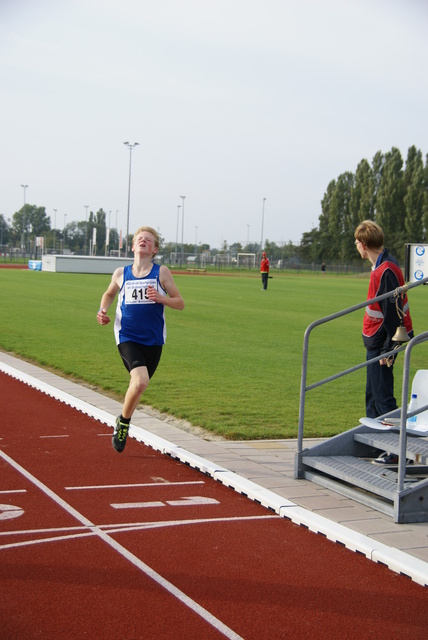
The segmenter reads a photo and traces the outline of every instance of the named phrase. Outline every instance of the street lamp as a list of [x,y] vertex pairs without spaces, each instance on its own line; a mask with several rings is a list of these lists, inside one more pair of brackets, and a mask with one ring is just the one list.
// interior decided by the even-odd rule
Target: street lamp
[[185,196],[180,196],[182,199],[182,241],[181,246],[182,244],[181,251],[181,262],[183,265],[184,261],[184,204]]
[[64,214],[64,221],[63,238],[63,253],[64,255],[65,246],[66,222],[67,214]]
[[55,250],[56,244],[56,217],[57,209],[53,209],[54,213],[54,227],[53,244],[53,250],[55,254],[56,248]]
[[86,255],[87,239],[87,235],[88,217],[88,209],[89,205],[84,205],[84,207],[86,210],[86,216],[85,221],[86,219],[85,228],[85,240],[84,251],[84,255]]
[[26,195],[26,190],[28,187],[28,185],[25,185],[21,184],[22,189],[23,187],[24,193],[24,199],[23,218],[23,233],[22,242],[25,252],[25,215]]
[[130,204],[131,180],[132,150],[140,144],[137,142],[132,143],[132,144],[128,142],[124,142],[125,146],[129,148],[129,173],[128,196],[127,219],[126,247],[125,257],[128,257],[128,246],[129,226]]
[[263,236],[264,218],[265,204],[266,198],[263,198],[262,214],[262,218],[261,237],[261,253],[263,250]]
[[177,263],[178,244],[178,240],[179,224],[179,211],[181,207],[181,205],[177,205],[177,220],[176,237],[175,256],[175,263]]

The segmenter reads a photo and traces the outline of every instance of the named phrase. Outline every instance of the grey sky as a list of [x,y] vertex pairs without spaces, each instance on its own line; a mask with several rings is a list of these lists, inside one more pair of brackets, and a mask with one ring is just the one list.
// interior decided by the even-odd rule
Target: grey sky
[[0,75],[1,97],[0,212],[8,219],[23,205],[23,184],[28,184],[26,202],[44,207],[58,228],[73,220],[85,220],[85,204],[95,211],[103,207],[112,226],[126,230],[129,152],[122,142],[140,142],[132,157],[132,176],[130,232],[142,224],[154,225],[168,241],[176,241],[178,205],[185,194],[184,241],[221,246],[223,242],[260,242],[263,197],[265,201],[264,240],[299,243],[302,233],[318,225],[321,200],[330,180],[347,171],[355,171],[359,161],[398,146],[404,159],[411,144],[428,154],[428,83],[426,77],[428,54],[428,1],[422,0],[120,0],[0,0]]

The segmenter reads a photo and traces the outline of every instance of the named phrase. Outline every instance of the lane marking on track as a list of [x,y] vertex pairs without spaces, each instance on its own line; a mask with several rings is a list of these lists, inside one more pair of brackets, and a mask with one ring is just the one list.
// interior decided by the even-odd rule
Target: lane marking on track
[[104,489],[131,488],[137,487],[176,486],[202,485],[206,483],[204,481],[170,482],[165,480],[161,482],[143,483],[126,484],[108,485],[93,485],[79,486],[63,487],[67,490],[85,490],[89,489],[93,490]]
[[39,435],[40,439],[54,439],[65,438],[69,438],[69,435],[67,434],[63,434],[59,435]]
[[25,489],[18,489],[14,490],[0,490],[0,494],[10,494],[21,493],[25,493],[28,491]]
[[24,514],[24,510],[20,507],[12,505],[4,504],[0,504],[0,520],[7,520],[19,517]]
[[111,507],[115,509],[128,509],[152,507],[163,507],[168,505],[173,506],[195,506],[220,504],[220,502],[212,498],[200,496],[190,496],[188,497],[184,497],[179,500],[174,500],[162,502],[161,501],[149,502],[118,503],[111,503]]
[[[250,521],[259,520],[276,519],[279,517],[275,514],[262,516],[243,516],[211,518],[179,520],[146,522],[134,523],[119,523],[99,525],[98,528],[110,534],[115,534],[135,531],[139,531],[181,526]],[[69,527],[41,529],[18,530],[14,531],[0,532],[0,536],[16,536],[33,534],[54,533],[66,532],[66,535],[62,535],[40,538],[13,543],[8,543],[0,546],[0,550],[29,546],[46,542],[61,542],[65,540],[72,540],[80,538],[91,537],[98,535],[96,531],[90,531],[85,527]]]
[[230,640],[245,640],[221,621],[178,588],[158,573],[110,536],[99,527],[98,527],[64,500],[48,487],[10,457],[4,451],[0,450],[0,457],[10,464],[14,469],[18,471],[67,512],[92,531],[92,533],[99,537],[124,558],[126,559],[146,575],[162,587],[183,604]]

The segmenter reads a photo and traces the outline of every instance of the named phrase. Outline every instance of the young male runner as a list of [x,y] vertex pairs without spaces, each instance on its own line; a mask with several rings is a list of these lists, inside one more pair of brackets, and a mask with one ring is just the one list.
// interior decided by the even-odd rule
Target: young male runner
[[125,447],[131,418],[159,363],[166,336],[165,306],[182,311],[184,302],[174,282],[171,272],[166,266],[154,264],[153,259],[159,249],[159,236],[152,227],[142,226],[134,234],[132,245],[134,256],[134,263],[114,270],[109,286],[102,296],[97,318],[98,324],[105,325],[110,322],[107,312],[118,293],[114,332],[117,346],[125,366],[130,374],[129,386],[125,396],[121,414],[117,419],[112,444],[116,451],[122,452]]

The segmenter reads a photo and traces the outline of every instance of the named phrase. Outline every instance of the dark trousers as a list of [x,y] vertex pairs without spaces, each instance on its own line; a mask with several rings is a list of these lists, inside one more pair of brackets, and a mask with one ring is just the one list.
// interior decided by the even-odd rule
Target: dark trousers
[[[366,397],[366,416],[370,418],[376,418],[397,409],[396,399],[394,396],[394,389],[393,366],[380,365],[378,361],[367,366]],[[381,354],[378,348],[377,350],[367,350],[367,355],[366,360],[369,360]]]
[[263,273],[265,272],[261,273],[262,282],[263,286],[263,289],[267,289],[268,283],[268,273]]

